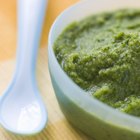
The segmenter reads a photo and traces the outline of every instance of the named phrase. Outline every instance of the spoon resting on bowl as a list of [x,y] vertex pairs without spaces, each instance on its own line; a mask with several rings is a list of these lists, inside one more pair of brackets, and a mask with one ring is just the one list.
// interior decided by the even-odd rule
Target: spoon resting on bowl
[[41,33],[44,16],[47,3],[47,0],[18,0],[18,43],[17,58],[17,62],[15,74],[11,83],[6,91],[2,97],[0,101],[0,122],[3,127],[7,130],[14,133],[18,134],[25,135],[35,134],[39,132],[45,127],[47,120],[47,113],[44,105],[40,96],[35,77],[35,67],[37,55],[37,50],[38,50]]

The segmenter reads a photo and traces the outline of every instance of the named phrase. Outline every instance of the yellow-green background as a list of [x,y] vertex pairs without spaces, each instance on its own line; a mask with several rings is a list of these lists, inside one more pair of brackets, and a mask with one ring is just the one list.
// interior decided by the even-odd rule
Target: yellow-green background
[[[78,1],[79,0],[49,0],[48,8],[46,12],[46,16],[41,40],[38,59],[37,68],[37,77],[39,86],[43,99],[48,110],[49,116],[48,126],[39,134],[35,136],[26,137],[16,136],[13,134],[11,134],[0,127],[0,140],[87,140],[91,139],[87,137],[82,133],[78,131],[80,130],[75,130],[67,121],[63,115],[59,107],[57,102],[52,88],[48,71],[47,62],[47,38],[50,27],[57,15],[67,7]],[[0,93],[3,94],[3,93],[11,79],[14,69],[15,64],[16,44],[17,35],[16,12],[16,0],[0,0]]]

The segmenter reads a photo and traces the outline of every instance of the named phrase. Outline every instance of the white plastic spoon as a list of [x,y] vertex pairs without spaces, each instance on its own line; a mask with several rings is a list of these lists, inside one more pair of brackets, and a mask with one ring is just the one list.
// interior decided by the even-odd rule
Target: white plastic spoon
[[43,103],[39,94],[36,82],[35,75],[35,66],[37,54],[43,21],[47,2],[46,0],[18,0],[18,41],[17,62],[16,71],[13,79],[12,82],[7,90],[0,100],[0,122],[3,127],[8,130],[14,133],[19,134],[26,135],[35,134],[39,132],[44,128],[47,121],[47,114]]

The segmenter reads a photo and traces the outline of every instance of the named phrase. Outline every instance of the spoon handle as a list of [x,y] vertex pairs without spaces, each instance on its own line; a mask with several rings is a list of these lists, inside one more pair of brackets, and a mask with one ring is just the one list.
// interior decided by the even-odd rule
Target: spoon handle
[[47,0],[18,0],[18,42],[17,57],[16,76],[17,74],[20,80],[22,76],[23,77],[29,77],[33,76],[34,73],[35,75],[35,64],[36,62],[37,52],[39,45],[42,27],[46,7],[47,3]]

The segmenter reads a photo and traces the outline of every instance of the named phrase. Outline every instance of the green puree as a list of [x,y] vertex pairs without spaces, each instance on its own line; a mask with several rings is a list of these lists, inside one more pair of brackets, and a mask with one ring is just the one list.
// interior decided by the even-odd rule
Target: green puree
[[54,50],[57,58],[59,62],[64,70],[73,80],[76,83],[88,93],[103,102],[119,110],[136,116],[140,116],[140,10],[129,9],[125,10],[120,10],[113,12],[100,14],[91,16],[78,22],[75,22],[68,26],[58,38],[54,45]]

